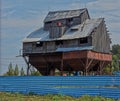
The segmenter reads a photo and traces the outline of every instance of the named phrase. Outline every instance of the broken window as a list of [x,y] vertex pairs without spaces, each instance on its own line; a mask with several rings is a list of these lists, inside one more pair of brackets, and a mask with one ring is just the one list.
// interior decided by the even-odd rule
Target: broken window
[[55,45],[59,46],[57,45],[63,45],[63,41],[57,41],[56,40]]
[[36,47],[42,47],[43,46],[43,42],[36,42]]
[[88,43],[88,38],[86,37],[84,38],[80,38],[80,44]]
[[73,18],[68,18],[70,19],[66,19],[66,24],[69,28],[73,23]]
[[73,18],[69,18],[68,20],[69,22],[73,21]]
[[47,22],[44,23],[46,24],[51,24],[53,22],[51,21]]

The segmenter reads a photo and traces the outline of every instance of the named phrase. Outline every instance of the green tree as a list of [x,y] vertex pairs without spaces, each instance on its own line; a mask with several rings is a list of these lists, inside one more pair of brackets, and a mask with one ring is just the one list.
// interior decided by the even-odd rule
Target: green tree
[[112,50],[111,51],[113,55],[117,55],[120,60],[120,45],[118,44],[116,44],[112,46]]
[[13,63],[10,63],[8,69],[8,75],[10,76],[14,76],[14,70],[12,64]]
[[14,70],[11,62],[8,67],[8,71],[3,75],[5,76],[14,76]]
[[113,72],[114,68],[111,69],[113,70],[111,70],[109,66],[106,66],[103,70],[105,75],[110,75],[111,73],[112,72]]
[[119,71],[120,69],[120,45],[118,44],[114,45],[112,47],[111,53],[112,51],[113,56],[112,57],[113,61],[112,62],[112,66],[114,71]]
[[25,76],[25,73],[23,67],[22,67],[20,72],[20,76]]
[[40,76],[41,75],[39,71],[37,70],[33,70],[35,69],[32,70],[30,75],[33,76]]
[[14,74],[15,76],[19,76],[19,71],[17,63],[15,67]]

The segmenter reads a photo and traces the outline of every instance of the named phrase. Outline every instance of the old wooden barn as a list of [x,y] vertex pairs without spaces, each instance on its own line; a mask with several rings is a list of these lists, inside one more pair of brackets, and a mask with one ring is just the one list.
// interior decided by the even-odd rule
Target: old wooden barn
[[29,69],[31,64],[33,66],[43,75],[53,75],[55,74],[55,70],[56,68],[60,70],[62,76],[64,71],[72,72],[73,71],[82,71],[84,75],[88,75],[89,73],[94,71],[98,74],[102,74],[103,68],[107,65],[111,64],[112,59],[112,55],[110,53],[110,45],[111,41],[105,24],[104,18],[98,18],[94,19],[90,18],[88,11],[85,7],[84,9],[71,10],[57,11],[49,12],[45,19],[44,20],[44,27],[41,28],[29,34],[23,41],[23,56],[25,60],[28,65],[28,69]]

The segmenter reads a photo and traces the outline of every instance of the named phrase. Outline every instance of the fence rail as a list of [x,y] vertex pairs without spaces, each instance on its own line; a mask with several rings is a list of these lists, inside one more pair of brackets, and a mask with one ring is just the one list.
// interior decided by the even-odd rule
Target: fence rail
[[0,76],[0,91],[15,92],[19,92],[25,94],[27,94],[31,92],[35,94],[42,94],[40,95],[49,94],[59,94],[68,95],[76,97],[79,97],[86,94],[93,96],[97,95],[112,98],[119,99],[120,97],[120,76],[65,76],[67,77],[59,76],[10,76],[8,77],[4,76]]

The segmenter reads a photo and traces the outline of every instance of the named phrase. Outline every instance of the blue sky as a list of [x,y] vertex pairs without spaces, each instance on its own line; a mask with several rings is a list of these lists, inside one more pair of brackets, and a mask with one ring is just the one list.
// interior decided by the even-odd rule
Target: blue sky
[[1,67],[0,71],[2,75],[7,69],[10,62],[12,62],[12,63],[14,67],[17,63],[19,67],[26,67],[26,65],[21,57],[15,57],[19,54],[19,50],[22,49],[22,40],[31,32],[39,28],[43,25],[43,21],[45,17],[49,11],[61,10],[76,9],[83,8],[87,7],[91,18],[102,17],[104,17],[106,22],[107,27],[109,31],[110,35],[112,39],[112,44],[120,44],[120,8],[119,3],[120,5],[120,0],[1,0],[1,45],[0,50],[1,48]]

